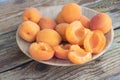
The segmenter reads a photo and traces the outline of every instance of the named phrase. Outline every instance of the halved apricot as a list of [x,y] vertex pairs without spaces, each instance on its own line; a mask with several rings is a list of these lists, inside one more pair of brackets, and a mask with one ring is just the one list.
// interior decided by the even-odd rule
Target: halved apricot
[[76,44],[83,45],[83,42],[86,35],[88,31],[91,31],[89,30],[84,28],[80,22],[81,21],[75,21],[73,22],[67,27],[66,32],[66,37],[67,41],[71,43],[72,44]]
[[68,54],[68,57],[71,62],[75,64],[83,64],[91,60],[92,58],[92,54],[89,52],[84,51],[81,47],[80,49],[80,46],[76,45],[72,45],[70,48],[70,50]]
[[66,44],[64,45],[62,44],[54,47],[55,52],[55,56],[58,58],[63,59],[68,59],[68,55],[69,49],[71,45],[72,44]]
[[31,44],[29,48],[29,52],[32,57],[37,60],[47,60],[51,59],[54,55],[54,51],[50,45],[46,43],[42,42],[36,43],[38,42],[35,42]]
[[93,33],[88,34],[85,39],[84,42],[84,47],[86,51],[91,52],[94,54],[98,54],[104,49],[106,42],[106,38],[103,32],[99,31],[100,30],[96,30],[94,31],[93,32]]

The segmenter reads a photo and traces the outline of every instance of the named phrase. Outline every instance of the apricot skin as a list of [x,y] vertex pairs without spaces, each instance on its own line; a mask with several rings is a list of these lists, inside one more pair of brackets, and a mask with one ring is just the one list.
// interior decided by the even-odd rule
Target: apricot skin
[[40,23],[38,23],[42,30],[43,29],[54,29],[56,25],[56,23],[52,18],[46,17],[42,17],[39,22]]
[[29,48],[29,52],[31,56],[32,57],[37,60],[47,60],[51,59],[54,55],[54,51],[51,46],[46,43],[42,42],[36,43],[38,42],[35,42],[31,44]]
[[41,17],[41,13],[35,8],[31,7],[27,9],[23,12],[23,13],[22,17],[23,21],[29,20],[33,22],[38,23]]
[[60,44],[59,43],[61,42],[61,36],[58,34],[59,33],[52,29],[44,29],[40,31],[39,31],[36,38],[37,42],[45,42],[52,46],[56,46]]
[[91,19],[90,24],[90,29],[95,30],[99,30],[103,32],[104,33],[106,33],[111,29],[112,25],[112,21],[110,17],[105,13],[100,13],[96,15]]
[[65,21],[63,19],[61,15],[61,12],[59,12],[56,18],[57,23],[59,24],[60,23],[64,23]]
[[61,23],[57,25],[55,29],[61,36],[63,41],[66,41],[66,35],[65,37],[66,28],[70,25],[67,23]]
[[76,20],[79,20],[82,13],[81,7],[75,3],[69,3],[65,5],[64,5],[63,9],[62,7],[61,15],[64,21],[68,23],[70,23]]
[[35,41],[37,33],[40,31],[40,27],[35,23],[30,21],[26,21],[24,22],[20,25],[19,32],[18,32],[21,38],[25,40],[26,41],[31,42]]
[[90,24],[90,19],[85,16],[81,15],[80,19],[79,19],[82,24],[85,28],[89,28]]

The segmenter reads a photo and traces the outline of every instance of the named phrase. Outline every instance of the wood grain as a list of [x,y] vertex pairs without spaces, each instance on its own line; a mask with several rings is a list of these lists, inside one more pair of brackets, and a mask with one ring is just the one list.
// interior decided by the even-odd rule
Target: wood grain
[[[120,73],[120,49],[120,32],[119,34],[120,28],[120,0],[90,0],[91,1],[87,0],[82,1],[80,0],[53,0],[55,1],[47,0],[0,0],[0,29],[0,72],[4,72],[0,74],[0,80],[103,80],[111,77],[115,75],[119,75]],[[113,43],[109,50],[103,55],[99,58],[91,62],[81,66],[67,67],[57,67],[40,64],[34,61],[31,61],[31,59],[26,57],[24,54],[22,54],[17,45],[15,40],[15,36],[16,30],[20,23],[21,23],[21,19],[20,17],[24,9],[30,6],[38,7],[41,6],[46,6],[61,5],[69,2],[75,2],[87,7],[94,9],[101,12],[105,12],[109,14],[113,21],[114,31],[115,35]],[[30,63],[25,63],[28,62]]]

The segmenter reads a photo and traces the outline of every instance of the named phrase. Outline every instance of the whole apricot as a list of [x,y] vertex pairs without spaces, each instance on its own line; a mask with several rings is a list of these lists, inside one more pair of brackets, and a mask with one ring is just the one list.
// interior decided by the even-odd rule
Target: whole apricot
[[29,42],[31,42],[35,41],[37,33],[40,31],[40,27],[35,23],[31,21],[24,21],[20,26],[20,27],[18,32],[21,38]]
[[65,22],[62,17],[61,14],[61,12],[59,12],[56,18],[57,23],[64,23]]
[[90,24],[90,29],[95,30],[99,30],[103,32],[104,33],[106,33],[111,29],[112,25],[112,21],[110,17],[105,13],[100,13],[96,15],[91,19]]
[[45,42],[52,46],[56,46],[59,45],[60,41],[61,43],[61,35],[60,37],[59,33],[52,29],[44,29],[40,31],[39,31],[36,38],[37,42]]
[[70,25],[67,23],[61,23],[57,25],[55,29],[61,36],[63,41],[66,41],[66,35],[65,37],[66,28]]
[[81,15],[80,19],[79,19],[82,24],[85,28],[89,28],[90,24],[90,19],[85,16]]
[[47,29],[45,28],[50,29],[54,29],[56,25],[56,23],[52,18],[48,17],[42,17],[39,22],[40,23],[38,23],[42,30],[43,29]]
[[24,21],[28,20],[32,21],[36,23],[38,23],[41,17],[41,13],[35,8],[33,7],[31,7],[27,9],[23,12],[22,18]]
[[79,20],[82,13],[81,7],[75,3],[69,3],[65,5],[64,5],[63,9],[62,7],[61,15],[64,21],[68,23],[70,23],[76,20]]

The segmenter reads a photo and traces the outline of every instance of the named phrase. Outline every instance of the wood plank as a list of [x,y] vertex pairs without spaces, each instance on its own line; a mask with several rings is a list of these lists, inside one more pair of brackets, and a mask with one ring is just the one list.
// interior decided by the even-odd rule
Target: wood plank
[[17,45],[15,37],[16,31],[15,29],[14,31],[13,31],[0,35],[0,73],[11,68],[13,68],[17,66],[27,62],[30,61],[31,61],[31,59],[24,55],[20,50]]
[[23,66],[19,66],[19,67],[13,70],[6,72],[0,74],[0,76],[1,80],[28,80],[26,79],[35,80],[66,80],[94,80],[106,79],[112,76],[113,75],[120,73],[120,48],[119,50],[120,44],[120,32],[119,34],[120,29],[116,30],[115,31],[115,35],[113,43],[109,50],[103,55],[97,59],[93,61],[86,64],[82,65],[67,67],[60,67],[50,66],[38,63],[39,62],[33,62]]

